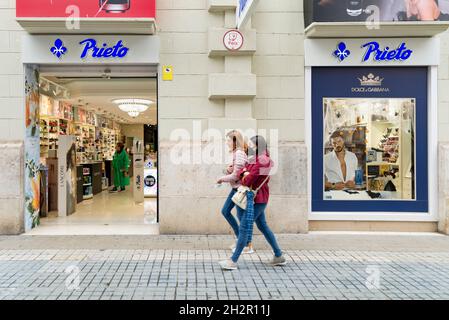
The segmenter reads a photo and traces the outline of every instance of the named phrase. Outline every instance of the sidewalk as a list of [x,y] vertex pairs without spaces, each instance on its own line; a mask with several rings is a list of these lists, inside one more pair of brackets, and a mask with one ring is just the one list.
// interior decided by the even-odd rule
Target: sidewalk
[[231,236],[142,236],[86,237],[0,236],[0,299],[449,299],[449,237],[437,234],[350,234],[312,233],[308,235],[283,235],[278,237],[289,263],[284,267],[273,268],[262,263],[272,256],[260,235],[255,237],[256,254],[242,256],[238,271],[223,272],[216,262],[227,257],[231,254],[227,248],[232,242]]

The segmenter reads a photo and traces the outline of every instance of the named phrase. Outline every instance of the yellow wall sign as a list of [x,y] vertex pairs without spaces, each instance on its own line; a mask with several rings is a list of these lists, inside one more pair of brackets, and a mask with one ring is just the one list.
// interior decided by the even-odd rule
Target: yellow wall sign
[[164,65],[162,69],[162,80],[165,81],[172,81],[173,79],[173,67],[170,65]]

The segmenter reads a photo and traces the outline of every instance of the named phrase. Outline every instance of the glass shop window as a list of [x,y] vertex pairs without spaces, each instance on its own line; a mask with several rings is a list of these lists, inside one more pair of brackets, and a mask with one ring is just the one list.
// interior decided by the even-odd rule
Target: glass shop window
[[324,131],[323,152],[323,164],[324,180],[323,200],[415,200],[415,113],[416,101],[412,98],[323,98],[324,109],[323,126]]

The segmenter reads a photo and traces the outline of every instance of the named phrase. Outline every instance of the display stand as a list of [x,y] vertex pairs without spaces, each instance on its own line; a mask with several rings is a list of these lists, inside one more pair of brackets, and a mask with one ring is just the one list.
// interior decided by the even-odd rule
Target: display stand
[[83,200],[92,199],[93,197],[93,193],[91,167],[89,166],[83,166]]
[[133,178],[134,186],[133,190],[135,203],[140,203],[144,202],[144,189],[143,185],[144,183],[144,158],[143,141],[138,139],[134,138],[133,145]]
[[75,212],[77,199],[76,198],[76,138],[73,136],[59,136],[58,159],[58,216],[67,216],[72,214]]

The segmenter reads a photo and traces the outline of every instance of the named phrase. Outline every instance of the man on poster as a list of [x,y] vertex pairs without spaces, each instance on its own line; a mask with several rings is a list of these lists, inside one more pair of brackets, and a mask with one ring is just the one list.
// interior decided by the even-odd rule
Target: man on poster
[[344,140],[340,131],[336,131],[331,135],[330,140],[333,150],[324,156],[325,176],[325,190],[332,190],[355,189],[355,176],[358,163],[358,159],[354,153],[346,150]]

